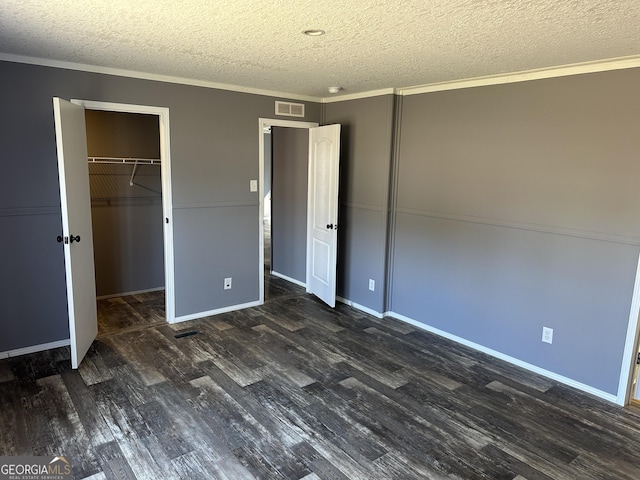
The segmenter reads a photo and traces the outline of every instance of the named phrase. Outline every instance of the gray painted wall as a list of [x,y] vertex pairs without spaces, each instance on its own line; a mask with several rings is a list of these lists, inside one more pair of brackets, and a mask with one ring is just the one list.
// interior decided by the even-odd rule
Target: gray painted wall
[[[640,244],[639,129],[640,98],[637,94],[640,70],[636,69],[433,93],[404,97],[402,108],[393,255],[391,310],[442,330],[609,393],[616,395]],[[541,343],[542,326],[554,328],[554,345]]]
[[272,252],[272,271],[306,284],[307,213],[309,138],[309,130],[300,128],[272,127],[272,215],[271,230]]
[[[186,315],[258,300],[259,203],[257,193],[249,192],[249,179],[258,179],[258,117],[274,117],[274,98],[265,96],[0,61],[0,96],[5,114],[0,115],[0,230],[12,235],[2,235],[3,267],[0,271],[1,330],[0,352],[68,338],[63,252],[55,238],[62,232],[52,102],[52,96],[167,107],[170,111],[177,316]],[[307,102],[305,121],[320,121],[320,104]],[[223,278],[233,276],[233,290],[223,291]]]
[[86,109],[85,114],[88,156],[147,158],[152,159],[160,159],[159,116],[153,115],[106,111],[92,110]]
[[[89,163],[96,284],[97,296],[113,295],[164,287],[164,254],[161,165],[138,165],[135,172],[134,185],[129,185],[134,165]],[[160,159],[159,121],[157,116],[115,112],[87,110],[85,116],[86,122],[88,155],[94,157],[127,157],[153,159]]]
[[[326,104],[323,123],[342,123],[340,295],[377,311],[387,309],[609,393],[616,394],[640,241],[639,137],[638,126],[640,70],[633,69],[403,97],[398,124],[393,125],[393,100],[390,96]],[[0,66],[0,95],[8,115],[0,116],[0,223],[3,252],[0,295],[3,307],[0,351],[68,338],[62,250],[54,239],[60,232],[60,211],[51,96],[129,103],[168,106],[171,110],[177,302],[178,316],[256,300],[258,296],[258,198],[248,190],[248,180],[258,178],[256,119],[273,116],[273,98],[180,85],[2,62]],[[383,284],[387,224],[391,225],[390,294],[386,308],[382,297],[368,297],[367,280],[378,274]],[[391,131],[399,143],[393,201],[383,194],[388,178]],[[540,342],[542,325],[555,328],[553,346]],[[305,120],[320,121],[320,106],[310,103]],[[224,292],[221,285],[225,276],[234,277],[234,289]],[[394,205],[390,222],[382,219],[388,204]]]
[[92,214],[96,283],[96,292],[98,296],[112,295],[145,290],[163,288],[165,278],[164,271],[163,218],[162,205],[159,199],[151,200],[135,200],[124,203],[92,203]]
[[[385,268],[388,216],[390,163],[393,128],[394,95],[384,95],[375,97],[325,104],[323,124],[341,123],[340,182],[340,194],[338,265],[338,295],[377,312],[384,312],[386,275]],[[369,279],[374,279],[376,287],[373,292],[368,289]]]

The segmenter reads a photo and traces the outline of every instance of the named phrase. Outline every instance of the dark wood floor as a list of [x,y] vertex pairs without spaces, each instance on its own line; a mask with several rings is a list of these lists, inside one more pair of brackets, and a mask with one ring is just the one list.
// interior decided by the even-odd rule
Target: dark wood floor
[[[172,479],[389,479],[640,479],[640,413],[635,409],[622,409],[391,319],[379,320],[342,305],[332,311],[298,288],[276,278],[267,280],[268,302],[263,306],[173,326],[148,318],[158,314],[161,296],[148,294],[111,301],[101,321],[101,332],[78,371],[71,370],[68,349],[64,348],[0,361],[0,455],[63,455],[72,461],[75,478]],[[199,333],[178,338],[174,335],[192,331]],[[138,326],[131,319],[144,317]]]

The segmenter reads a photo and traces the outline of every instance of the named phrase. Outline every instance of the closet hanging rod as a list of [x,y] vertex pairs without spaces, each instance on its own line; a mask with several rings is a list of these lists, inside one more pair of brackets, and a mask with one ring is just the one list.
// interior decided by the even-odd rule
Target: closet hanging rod
[[160,159],[139,158],[129,157],[88,157],[88,161],[91,163],[98,163],[121,164],[139,164],[160,165],[161,161]]

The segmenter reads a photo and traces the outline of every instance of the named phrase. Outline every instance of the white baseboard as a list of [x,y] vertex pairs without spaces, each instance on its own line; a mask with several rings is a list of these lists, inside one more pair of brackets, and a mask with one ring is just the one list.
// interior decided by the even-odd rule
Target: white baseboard
[[[611,394],[574,380],[486,347],[453,334],[444,331],[392,311],[387,311],[383,313],[378,312],[341,297],[336,297],[337,300],[354,308],[369,314],[378,318],[391,317],[447,339],[515,365],[595,396],[615,404],[623,405],[617,395]],[[261,305],[259,301],[245,303],[199,313],[176,317],[174,323],[178,323],[202,318]],[[4,359],[70,345],[70,339],[38,345],[7,351],[0,353],[0,359]],[[300,284],[300,282],[281,276],[281,278]]]
[[613,403],[619,404],[617,395],[611,394],[574,380],[528,363],[510,356],[441,330],[392,311],[387,311],[384,316],[392,317],[421,329],[448,339],[500,359],[517,366],[541,375]]
[[213,310],[192,314],[176,317],[172,323],[178,323],[202,318],[216,315],[233,311],[240,310],[252,307],[261,305],[262,303],[258,301],[254,301],[247,303],[234,305]]
[[134,295],[147,293],[160,291],[165,290],[164,286],[160,287],[149,289],[127,292],[111,294],[107,295],[97,296],[96,299],[99,300],[114,298],[118,297]]
[[384,314],[376,311],[347,299],[336,295],[336,300],[342,303],[350,306],[356,309],[373,316],[377,318],[384,318]]
[[287,276],[279,273],[275,271],[271,271],[271,275],[285,280],[295,284],[302,287],[306,288],[306,283],[304,283],[300,281]]
[[31,346],[18,349],[11,350],[3,352],[0,352],[0,359],[4,358],[15,357],[47,350],[66,346],[70,346],[70,339],[64,340]]

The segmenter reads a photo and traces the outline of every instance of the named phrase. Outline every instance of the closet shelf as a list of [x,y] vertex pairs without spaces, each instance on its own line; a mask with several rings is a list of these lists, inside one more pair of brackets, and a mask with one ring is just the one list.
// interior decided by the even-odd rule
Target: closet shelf
[[130,157],[88,157],[89,163],[95,163],[118,164],[129,164],[138,165],[142,164],[153,165],[161,165],[161,159],[138,158]]

